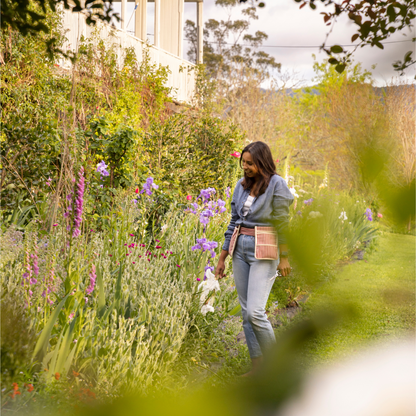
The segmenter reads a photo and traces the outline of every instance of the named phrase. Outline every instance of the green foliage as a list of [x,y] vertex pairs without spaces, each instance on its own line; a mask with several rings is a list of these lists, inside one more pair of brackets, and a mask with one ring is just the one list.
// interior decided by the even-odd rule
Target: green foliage
[[235,159],[230,155],[242,140],[242,136],[237,127],[207,114],[190,113],[190,114],[170,116],[164,123],[156,122],[152,123],[142,140],[145,153],[144,158],[146,164],[154,175],[168,191],[185,195],[189,194],[197,196],[200,190],[215,184],[216,189],[224,189],[230,184],[231,178],[236,166]]
[[60,55],[73,58],[72,54],[69,54],[60,49],[60,36],[49,33],[51,24],[50,19],[51,14],[58,12],[60,4],[66,9],[70,9],[74,12],[81,12],[87,15],[86,21],[88,25],[94,25],[99,21],[103,21],[109,23],[112,19],[119,20],[118,14],[114,13],[111,0],[105,4],[98,4],[91,0],[87,0],[81,3],[79,0],[74,0],[70,2],[67,0],[25,0],[21,1],[9,0],[3,3],[1,10],[2,31],[11,30],[24,36],[38,36],[47,35],[44,40],[43,49],[51,59]]
[[138,133],[129,126],[119,125],[115,131],[112,131],[110,123],[103,116],[98,119],[92,119],[89,123],[89,128],[85,133],[88,140],[91,151],[91,156],[96,160],[103,160],[108,163],[110,170],[109,184],[111,188],[115,188],[119,186],[127,186],[131,184],[133,177],[133,168],[134,152],[138,146]]
[[[281,64],[277,63],[273,57],[267,53],[258,49],[269,36],[261,31],[256,31],[255,35],[247,33],[252,21],[258,19],[256,12],[256,8],[252,6],[242,10],[243,19],[232,20],[232,11],[239,3],[233,0],[222,0],[216,1],[216,5],[222,7],[228,15],[226,20],[219,21],[214,19],[209,19],[205,24],[203,31],[203,60],[206,72],[209,78],[213,78],[219,80],[232,77],[232,72],[243,65],[245,70],[249,72],[260,73],[267,78],[274,70],[280,70]],[[197,28],[193,21],[187,20],[185,23],[185,33],[186,37],[190,42],[190,47],[188,50],[188,57],[191,62],[197,62]],[[246,46],[246,48],[238,42],[241,38]],[[233,44],[228,44],[231,37],[235,40]]]
[[[328,47],[324,41],[323,49],[330,58],[329,63],[334,66],[337,72],[342,73],[351,62],[351,58],[358,47],[370,46],[384,49],[382,42],[397,32],[401,32],[405,30],[413,27],[416,14],[415,3],[411,0],[400,0],[392,4],[388,1],[378,1],[376,6],[372,0],[363,0],[358,5],[354,5],[349,2],[339,4],[335,4],[330,0],[321,0],[320,2],[326,6],[334,6],[333,11],[326,12],[322,12],[323,19],[326,25],[331,26],[335,23],[338,18],[343,15],[347,16],[354,28],[354,32],[351,38],[351,42],[358,42],[353,50],[345,51],[340,45],[335,45]],[[404,70],[416,62],[412,57],[413,51],[408,51],[404,57],[403,62],[399,61],[393,64],[394,70],[403,72]],[[316,9],[316,0],[294,0],[297,2],[302,2],[301,8],[308,3],[311,9]],[[335,57],[334,54],[340,56]]]

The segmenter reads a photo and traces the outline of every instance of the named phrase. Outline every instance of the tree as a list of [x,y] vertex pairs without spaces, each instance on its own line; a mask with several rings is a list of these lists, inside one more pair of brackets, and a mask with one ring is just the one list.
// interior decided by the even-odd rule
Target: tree
[[[46,34],[50,31],[47,16],[51,10],[54,14],[61,5],[66,9],[70,9],[74,12],[82,12],[87,16],[86,23],[89,25],[94,25],[99,21],[110,23],[112,19],[119,21],[119,16],[113,11],[113,0],[104,2],[100,0],[34,0],[3,0],[1,4],[1,9],[0,13],[1,21],[1,28],[3,32],[11,29],[16,31],[24,36],[31,35],[35,35],[42,32]],[[68,56],[58,46],[59,41],[58,37],[53,36],[45,39],[46,48],[51,58],[56,53]]]
[[[276,62],[274,58],[268,54],[258,49],[269,36],[265,33],[257,30],[254,35],[248,33],[251,22],[258,19],[256,12],[256,8],[252,6],[242,10],[242,13],[245,19],[232,20],[232,16],[233,8],[239,4],[238,0],[216,0],[215,4],[225,9],[228,14],[227,20],[221,20],[209,19],[205,24],[203,32],[204,37],[203,46],[203,59],[207,73],[210,78],[221,79],[229,77],[232,72],[243,67],[248,71],[253,71],[261,74],[265,77],[269,76],[273,70],[280,70],[280,64]],[[185,24],[185,34],[190,43],[190,47],[188,51],[188,56],[191,61],[196,62],[197,46],[197,29],[194,22],[187,20]]]
[[[313,11],[317,8],[316,4],[320,2],[326,7],[333,6],[333,11],[329,12],[322,12],[324,22],[327,26],[331,26],[335,24],[338,17],[346,14],[355,27],[355,33],[352,34],[351,42],[357,42],[355,48],[349,52],[344,50],[340,45],[326,46],[326,39],[323,43],[321,47],[329,56],[329,63],[335,66],[336,70],[341,74],[345,69],[347,64],[351,62],[351,58],[353,54],[358,47],[373,46],[384,49],[382,42],[387,39],[393,34],[415,26],[413,22],[416,16],[415,0],[363,0],[359,1],[353,0],[345,0],[341,2],[336,2],[333,0],[294,0],[298,3],[301,3],[300,8],[304,8],[307,4]],[[394,69],[402,74],[405,69],[416,63],[413,51],[408,51],[405,55],[402,61],[397,61],[393,63]],[[264,3],[259,1],[258,6],[264,7]],[[248,0],[240,0],[242,4]],[[416,38],[411,38],[414,43]]]

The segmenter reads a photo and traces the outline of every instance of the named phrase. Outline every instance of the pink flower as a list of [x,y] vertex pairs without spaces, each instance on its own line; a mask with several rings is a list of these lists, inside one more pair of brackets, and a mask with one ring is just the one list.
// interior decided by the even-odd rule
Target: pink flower
[[134,234],[129,234],[129,236],[134,237]]
[[56,223],[52,225],[54,226],[52,227],[55,227],[59,225]]
[[85,168],[81,167],[79,173],[79,180],[77,184],[77,190],[76,192],[77,196],[75,202],[75,211],[74,222],[73,237],[77,237],[81,234],[80,228],[82,220],[83,208],[83,201],[85,186],[84,169]]
[[231,156],[238,158],[240,158],[241,154],[238,152],[236,151],[232,153]]
[[139,193],[139,189],[137,187],[135,190],[136,195],[137,194]]
[[163,248],[160,246],[156,246],[156,250],[157,249]]
[[191,195],[187,195],[186,199],[189,201],[192,200],[192,196]]
[[182,266],[179,265],[175,265],[179,268]]
[[377,216],[378,218],[382,218],[383,216],[381,213],[377,213]]
[[279,163],[279,159],[275,159],[277,160],[274,162]]

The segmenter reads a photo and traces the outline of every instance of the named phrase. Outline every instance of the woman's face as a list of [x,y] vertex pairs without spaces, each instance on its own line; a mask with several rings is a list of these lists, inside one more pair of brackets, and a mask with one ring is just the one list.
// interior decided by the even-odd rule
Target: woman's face
[[254,163],[252,157],[250,153],[246,151],[246,152],[243,153],[242,158],[242,167],[246,176],[252,178],[256,178],[254,177],[258,176],[259,171],[257,167]]

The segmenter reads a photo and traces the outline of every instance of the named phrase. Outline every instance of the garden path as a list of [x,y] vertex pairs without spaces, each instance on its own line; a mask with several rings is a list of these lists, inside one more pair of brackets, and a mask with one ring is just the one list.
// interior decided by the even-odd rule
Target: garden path
[[310,296],[307,303],[309,310],[320,308],[331,308],[347,302],[353,306],[356,312],[354,319],[345,319],[335,328],[328,331],[309,343],[305,351],[306,355],[314,362],[326,362],[348,356],[367,344],[382,340],[398,339],[407,335],[414,336],[415,326],[415,236],[385,233],[379,237],[377,248],[371,253],[365,254],[363,261],[354,262],[342,268],[336,278],[316,289]]

